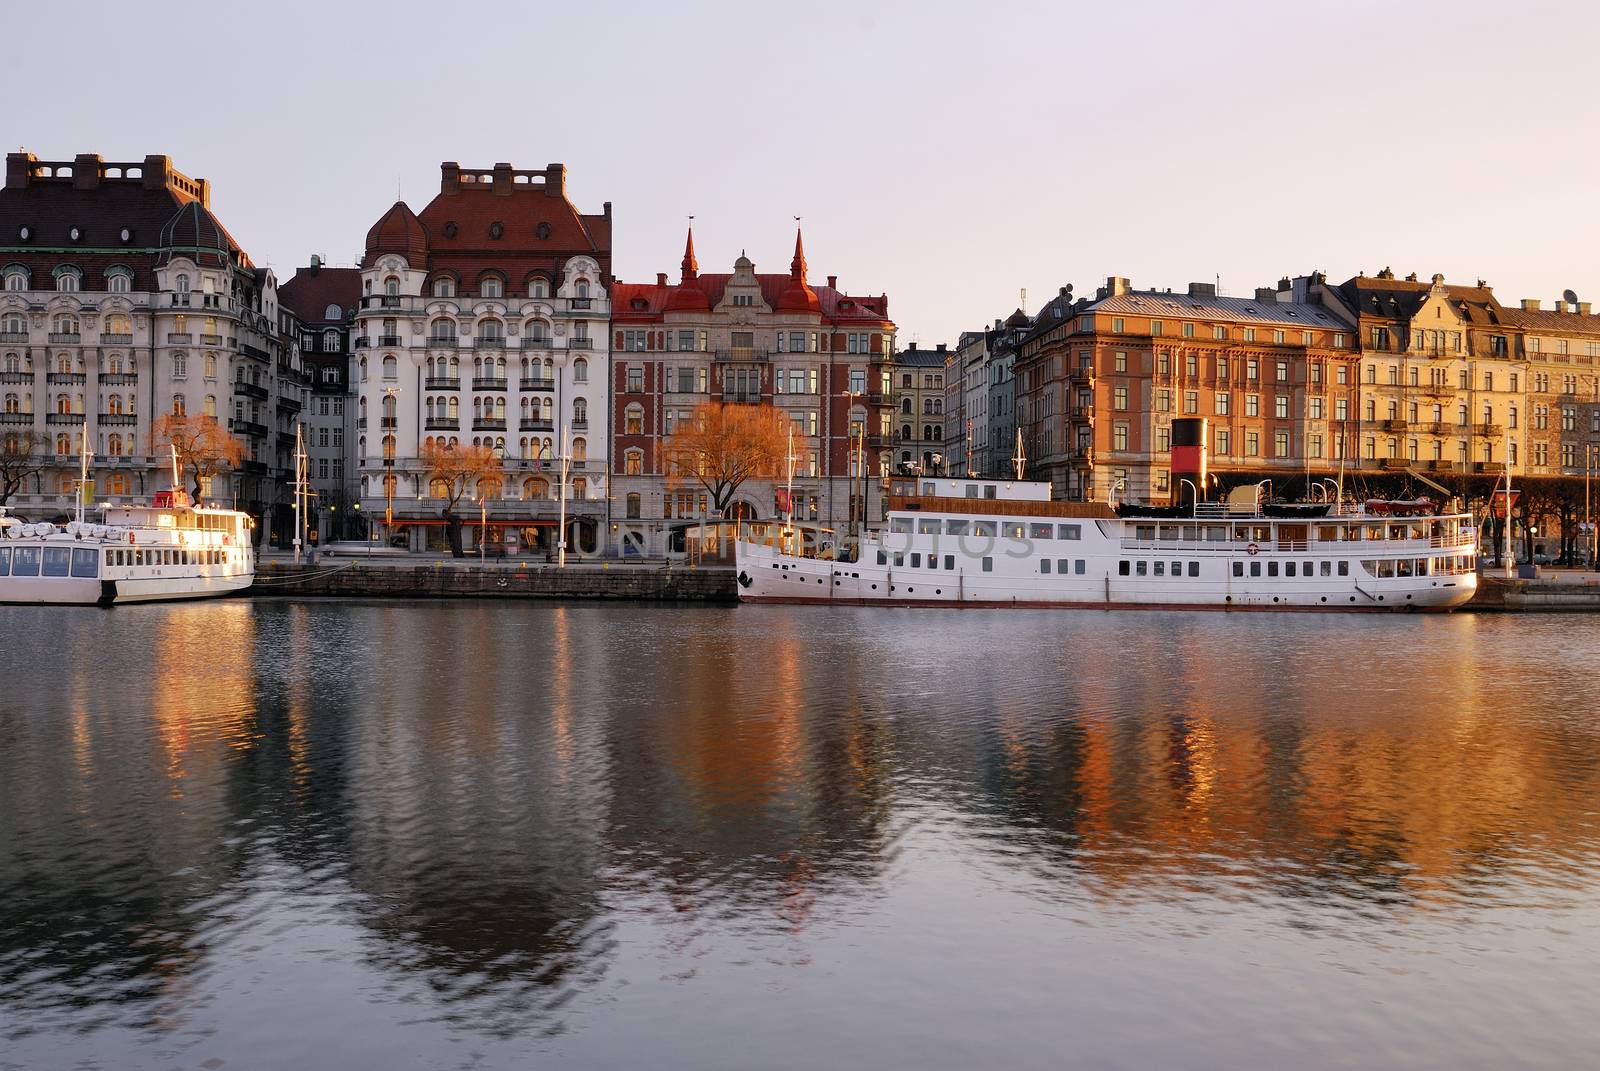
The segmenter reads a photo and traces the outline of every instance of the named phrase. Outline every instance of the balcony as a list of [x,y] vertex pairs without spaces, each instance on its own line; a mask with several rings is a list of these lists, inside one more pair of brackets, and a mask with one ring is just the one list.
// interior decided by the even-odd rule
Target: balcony
[[523,377],[520,381],[520,389],[525,392],[534,391],[555,391],[555,380],[547,378]]
[[47,337],[49,342],[53,344],[81,344],[82,336],[80,332],[68,332],[64,333],[50,332]]
[[256,384],[241,380],[234,383],[234,394],[264,401],[268,399],[269,395],[267,389]]
[[1480,437],[1492,438],[1501,436],[1505,433],[1502,425],[1491,423],[1479,423],[1473,426],[1473,430],[1474,434]]
[[103,345],[131,345],[133,341],[133,337],[131,333],[126,334],[110,333],[102,332],[100,336],[100,343]]
[[503,392],[508,389],[508,380],[504,378],[480,377],[475,376],[472,380],[472,386],[474,391],[494,391]]
[[1380,459],[1380,468],[1387,470],[1403,470],[1417,463],[1404,458],[1391,457]]
[[572,298],[570,301],[570,308],[574,310],[588,310],[592,308],[592,298]]
[[378,345],[384,347],[398,347],[402,345],[402,337],[398,335],[379,335],[377,341]]
[[136,385],[138,381],[138,373],[108,373],[99,375],[98,380],[100,384],[105,385],[119,386]]
[[764,399],[760,392],[748,392],[728,391],[721,394],[721,401],[725,404],[761,404]]
[[25,331],[21,332],[0,332],[0,343],[11,344],[26,344],[29,340],[29,333]]
[[1417,425],[1417,430],[1421,433],[1436,436],[1442,436],[1453,434],[1453,430],[1452,426],[1442,422],[1433,422],[1431,423],[1421,424]]
[[0,413],[0,425],[15,426],[19,425],[30,426],[35,422],[33,413],[15,412]]
[[393,429],[398,427],[398,418],[391,416],[385,416],[380,418],[380,427],[387,429]]
[[119,413],[115,414],[103,413],[98,415],[97,422],[101,426],[135,426],[137,422],[137,415],[128,413]]
[[83,413],[49,413],[46,417],[46,423],[50,425],[81,425],[86,421]]
[[34,380],[34,375],[30,372],[0,372],[0,383],[11,384],[32,384]]
[[458,347],[459,339],[454,336],[447,337],[443,336],[434,335],[427,337],[426,343],[427,347],[437,349],[454,349]]
[[201,333],[200,340],[202,345],[211,346],[221,346],[223,343],[223,336],[216,334],[209,334]]
[[366,309],[378,308],[385,309],[400,309],[404,300],[401,296],[391,295],[371,295],[361,298],[361,308]]
[[52,385],[81,386],[86,382],[86,375],[82,373],[68,373],[52,372],[47,374],[47,383]]
[[253,437],[265,437],[269,430],[265,425],[240,419],[234,419],[231,423],[232,430],[237,433]]
[[574,336],[567,341],[567,349],[591,349],[593,340],[587,336],[579,337]]
[[1472,472],[1479,474],[1500,474],[1504,472],[1505,465],[1500,462],[1480,462],[1472,462]]
[[505,338],[501,336],[479,336],[474,339],[474,347],[480,349],[501,349],[505,348]]
[[1071,406],[1068,411],[1068,416],[1070,420],[1081,422],[1092,422],[1094,415],[1092,407],[1086,406]]
[[192,307],[191,294],[187,293],[177,293],[169,295],[169,307]]
[[458,391],[462,385],[459,377],[444,377],[430,376],[425,378],[425,389],[440,391]]
[[460,427],[459,417],[430,416],[425,419],[425,429],[432,431],[459,431]]
[[194,337],[192,333],[186,332],[169,332],[167,335],[167,343],[177,345],[185,345],[192,344]]
[[571,421],[570,427],[575,432],[581,431],[586,432],[589,427],[589,421],[585,418],[576,418]]
[[358,349],[369,348],[372,344],[371,339],[364,337],[357,337],[354,341],[354,348]]
[[764,363],[770,361],[770,355],[768,351],[745,348],[733,348],[735,349],[713,351],[711,355],[712,360],[721,363]]
[[280,409],[293,413],[301,412],[303,404],[299,398],[285,395],[278,398],[278,405]]
[[1407,420],[1395,419],[1386,419],[1381,422],[1381,430],[1388,432],[1404,432],[1408,430],[1409,426]]
[[520,347],[523,349],[549,349],[553,348],[553,341],[550,337],[540,336],[531,337],[523,336],[520,341]]
[[534,418],[524,418],[519,421],[519,431],[554,432],[554,427],[553,421]]
[[490,418],[475,418],[472,423],[472,430],[477,431],[506,431],[506,420]]
[[1067,371],[1066,378],[1067,383],[1076,386],[1094,386],[1094,375],[1091,369],[1079,368]]
[[1432,472],[1452,473],[1458,471],[1458,465],[1456,462],[1441,460],[1430,460],[1426,462],[1426,470]]

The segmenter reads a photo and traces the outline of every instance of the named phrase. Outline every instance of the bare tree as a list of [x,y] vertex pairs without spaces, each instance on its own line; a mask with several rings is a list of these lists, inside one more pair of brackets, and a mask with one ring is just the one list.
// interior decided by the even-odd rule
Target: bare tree
[[31,429],[7,432],[0,446],[0,506],[8,503],[12,495],[20,493],[30,477],[37,476],[43,469],[46,459],[45,446],[47,441]]

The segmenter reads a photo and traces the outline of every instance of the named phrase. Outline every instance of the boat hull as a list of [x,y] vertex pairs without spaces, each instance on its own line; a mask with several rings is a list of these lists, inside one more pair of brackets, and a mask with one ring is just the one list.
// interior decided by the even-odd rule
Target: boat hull
[[0,604],[19,605],[94,605],[105,606],[144,602],[169,601],[215,597],[238,593],[250,587],[254,577],[249,574],[223,576],[184,576],[112,579],[61,577],[0,577]]

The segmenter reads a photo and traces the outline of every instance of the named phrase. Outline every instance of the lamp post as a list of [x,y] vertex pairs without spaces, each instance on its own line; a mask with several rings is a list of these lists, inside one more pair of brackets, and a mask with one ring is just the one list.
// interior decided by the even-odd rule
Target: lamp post
[[[385,402],[383,408],[384,414],[380,418],[383,447],[385,502],[385,532],[386,546],[392,539],[393,517],[393,501],[395,486],[395,444],[398,421],[397,416],[398,406],[397,399],[402,390],[399,386],[383,387]],[[391,408],[396,412],[395,418],[386,415]]]

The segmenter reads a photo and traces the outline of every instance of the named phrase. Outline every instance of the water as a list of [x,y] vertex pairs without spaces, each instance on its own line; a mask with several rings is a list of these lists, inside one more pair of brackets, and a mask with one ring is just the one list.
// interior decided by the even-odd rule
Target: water
[[0,609],[0,1068],[858,1067],[1573,1067],[1593,1061],[1600,953],[1600,726],[1591,622],[1567,617],[1383,617],[237,601],[97,610]]

